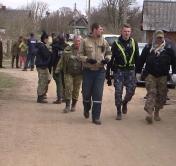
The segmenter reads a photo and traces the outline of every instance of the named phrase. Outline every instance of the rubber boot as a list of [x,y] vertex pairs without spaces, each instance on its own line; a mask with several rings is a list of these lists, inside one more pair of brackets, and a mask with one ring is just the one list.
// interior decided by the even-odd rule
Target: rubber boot
[[159,110],[155,110],[154,115],[154,120],[156,121],[160,121],[161,119],[159,115]]
[[148,114],[145,119],[146,120],[148,124],[152,124],[153,122],[153,112],[149,112],[148,110]]
[[127,107],[127,103],[125,102],[123,102],[122,107],[122,112],[123,114],[127,114],[128,108]]
[[71,110],[71,112],[75,112],[76,111],[76,107],[77,101],[76,99],[72,99],[72,104],[70,112]]
[[97,119],[93,119],[92,122],[93,123],[97,125],[101,125],[101,120]]
[[67,113],[70,112],[70,103],[71,101],[70,100],[66,100],[66,105],[63,111],[63,113]]
[[62,99],[58,97],[57,100],[53,101],[53,104],[61,104],[62,103]]
[[117,108],[117,115],[116,120],[122,120],[122,117],[121,108]]

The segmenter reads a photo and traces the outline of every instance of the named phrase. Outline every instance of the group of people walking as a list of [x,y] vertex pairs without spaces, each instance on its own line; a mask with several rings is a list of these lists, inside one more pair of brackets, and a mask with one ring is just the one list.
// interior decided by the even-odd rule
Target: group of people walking
[[[101,124],[101,110],[103,93],[105,78],[107,80],[108,85],[112,85],[112,78],[115,92],[116,120],[123,120],[123,114],[127,114],[128,110],[128,104],[135,93],[137,79],[141,79],[141,73],[145,71],[147,95],[144,109],[147,113],[146,120],[149,124],[153,123],[153,118],[156,122],[161,120],[159,113],[165,103],[167,95],[167,77],[169,73],[170,66],[172,66],[172,79],[175,84],[176,82],[176,55],[174,45],[165,40],[164,33],[162,30],[158,30],[154,33],[152,43],[147,44],[139,57],[138,43],[131,37],[132,29],[129,24],[124,24],[121,30],[121,35],[113,44],[111,48],[106,40],[102,36],[102,27],[97,23],[93,23],[91,27],[91,32],[84,40],[80,35],[76,35],[73,40],[73,44],[69,45],[62,34],[52,39],[51,50],[48,46],[48,35],[45,31],[41,36],[41,42],[36,42],[31,33],[31,43],[35,43],[35,52],[29,51],[30,57],[36,56],[35,64],[37,69],[38,75],[37,102],[40,103],[47,103],[47,97],[48,85],[51,79],[51,72],[56,84],[56,91],[57,99],[52,103],[56,104],[65,103],[64,113],[72,112],[76,111],[76,106],[78,99],[81,86],[82,84],[83,111],[83,115],[87,120],[90,116],[90,110],[91,112],[92,123],[99,125]],[[33,60],[31,60],[31,69],[33,69]],[[123,94],[124,86],[126,89],[124,96]],[[25,70],[27,65],[25,65],[23,70]]]

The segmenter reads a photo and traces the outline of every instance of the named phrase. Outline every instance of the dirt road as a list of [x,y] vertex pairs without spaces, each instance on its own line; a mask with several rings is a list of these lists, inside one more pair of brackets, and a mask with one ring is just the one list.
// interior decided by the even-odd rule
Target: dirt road
[[105,87],[102,111],[102,125],[98,126],[92,124],[90,120],[83,119],[82,110],[81,95],[78,107],[78,111],[73,113],[63,114],[62,111],[64,104],[58,105],[51,104],[55,98],[55,86],[53,81],[50,85],[48,96],[49,104],[36,104],[37,73],[29,71],[25,72],[14,69],[1,69],[1,71],[23,79],[23,86],[12,91],[8,91],[0,97],[0,166],[172,166],[176,165],[176,95],[175,90],[171,90],[169,94],[172,99],[161,113],[162,121],[151,125],[147,125],[144,120],[145,114],[143,110],[145,90],[144,88],[138,88],[135,96],[129,106],[129,113],[120,121],[115,121],[114,91],[113,87]]

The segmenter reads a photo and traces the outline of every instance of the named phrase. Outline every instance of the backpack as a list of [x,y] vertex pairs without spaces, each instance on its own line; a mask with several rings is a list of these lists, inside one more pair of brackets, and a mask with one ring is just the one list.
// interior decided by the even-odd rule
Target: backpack
[[68,61],[67,68],[67,72],[72,75],[78,75],[82,74],[82,68],[83,70],[82,66],[82,62],[78,61],[75,57],[76,56],[71,56]]

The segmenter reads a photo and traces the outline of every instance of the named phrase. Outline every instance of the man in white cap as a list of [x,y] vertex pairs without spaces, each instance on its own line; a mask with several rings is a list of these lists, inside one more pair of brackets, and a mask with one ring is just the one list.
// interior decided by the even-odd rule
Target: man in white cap
[[141,54],[136,70],[136,78],[139,80],[141,76],[141,73],[140,75],[145,62],[145,70],[147,74],[146,80],[147,98],[144,109],[147,113],[146,120],[150,125],[153,121],[153,111],[154,113],[154,119],[155,121],[159,121],[161,120],[159,114],[160,109],[162,109],[165,103],[167,94],[167,76],[169,72],[170,66],[171,64],[172,68],[172,79],[176,84],[176,54],[173,47],[170,43],[166,42],[164,37],[164,33],[162,30],[158,30],[154,32],[152,44],[147,44],[144,48]]

